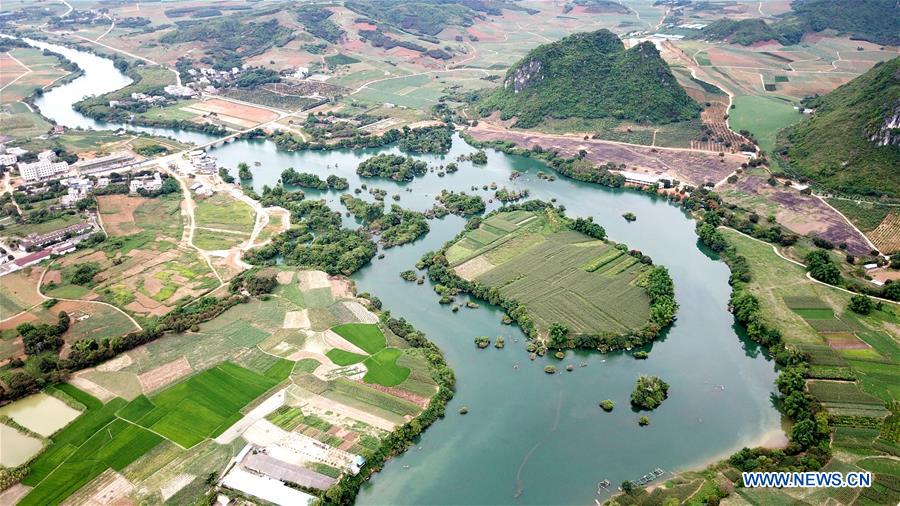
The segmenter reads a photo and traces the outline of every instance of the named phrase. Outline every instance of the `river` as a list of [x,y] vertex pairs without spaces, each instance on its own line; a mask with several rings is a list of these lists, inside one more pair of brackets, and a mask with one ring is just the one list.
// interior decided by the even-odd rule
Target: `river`
[[[775,365],[735,324],[727,306],[730,291],[728,267],[698,243],[693,222],[678,206],[634,191],[613,190],[565,179],[549,181],[538,178],[537,171],[554,172],[535,160],[488,150],[489,163],[482,168],[463,161],[457,173],[439,177],[436,171],[407,184],[359,179],[354,170],[360,160],[377,152],[399,152],[395,147],[366,150],[283,152],[265,140],[239,140],[211,152],[236,175],[238,162],[250,163],[256,188],[275,184],[283,168],[347,177],[353,189],[364,183],[400,194],[402,207],[420,210],[429,208],[440,189],[467,191],[475,184],[486,199],[493,194],[479,188],[490,183],[531,191],[531,198],[558,200],[571,216],[591,216],[608,231],[611,238],[647,253],[671,271],[680,308],[676,323],[654,344],[648,360],[636,360],[627,353],[570,352],[562,362],[550,356],[529,362],[520,330],[500,324],[501,311],[479,300],[480,309],[462,309],[456,314],[438,303],[429,283],[418,285],[401,280],[398,272],[411,268],[425,251],[436,249],[459,232],[465,220],[454,216],[430,221],[431,231],[420,241],[392,249],[352,276],[360,290],[376,294],[393,314],[405,316],[443,350],[457,377],[457,392],[444,418],[428,429],[414,448],[392,461],[360,491],[359,504],[588,504],[607,495],[597,496],[597,482],[608,478],[614,485],[638,477],[658,467],[671,472],[696,467],[780,433],[780,416],[771,403]],[[72,110],[71,104],[87,94],[110,90],[109,82],[121,86],[129,81],[104,58],[53,45],[85,70],[85,76],[47,92],[37,104],[61,125],[91,128],[122,126],[98,124]],[[640,428],[627,400],[639,374],[659,375],[671,385],[669,399],[649,415],[652,424]],[[418,156],[433,165],[445,164],[474,149],[457,137],[448,156]],[[475,348],[474,336],[505,336],[508,344],[504,350]],[[341,209],[337,192],[306,191],[309,198],[324,197],[334,209]],[[545,364],[576,365],[575,370],[550,376],[542,372]],[[608,397],[617,404],[612,414],[601,411],[597,402]],[[626,210],[635,213],[638,220],[629,224],[621,216]],[[513,169],[525,174],[514,181],[507,180]],[[456,414],[461,405],[470,408],[467,416]],[[174,136],[180,132],[157,130],[158,134]],[[104,87],[87,88],[88,80]]]

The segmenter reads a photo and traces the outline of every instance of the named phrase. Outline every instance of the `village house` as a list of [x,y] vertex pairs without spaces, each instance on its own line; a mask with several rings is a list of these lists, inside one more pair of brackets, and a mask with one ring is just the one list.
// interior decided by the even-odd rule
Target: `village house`
[[133,178],[129,184],[129,193],[138,193],[138,191],[142,189],[149,192],[158,191],[162,186],[163,182],[158,172],[154,172],[153,176],[146,176]]

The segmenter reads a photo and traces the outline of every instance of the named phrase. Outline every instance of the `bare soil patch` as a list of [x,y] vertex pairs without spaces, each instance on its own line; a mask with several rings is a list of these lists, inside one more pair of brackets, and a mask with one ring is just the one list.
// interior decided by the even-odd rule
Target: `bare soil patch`
[[308,310],[304,309],[302,310],[286,312],[282,327],[286,329],[310,329],[310,321],[308,315]]
[[857,255],[866,255],[871,249],[863,236],[858,232],[837,212],[818,198],[813,196],[805,195],[794,189],[781,186],[771,186],[763,177],[745,177],[733,184],[727,183],[719,187],[726,201],[751,208],[761,216],[775,215],[778,222],[796,234],[805,235],[815,235],[838,245],[846,243],[848,252]]
[[331,286],[331,290],[333,298],[338,299],[350,298],[354,297],[352,286],[352,282],[348,279],[339,277],[331,277],[329,279]]
[[183,377],[189,374],[193,371],[189,363],[184,356],[171,362],[164,364],[139,375],[138,379],[145,393],[152,392],[170,384]]
[[470,281],[482,274],[489,271],[495,267],[484,255],[479,255],[454,268],[457,275],[468,281]]
[[127,367],[133,363],[131,356],[127,354],[123,354],[115,358],[105,362],[97,366],[95,370],[102,371],[118,371]]
[[587,159],[597,164],[604,164],[610,162],[617,164],[625,164],[628,170],[643,169],[656,173],[667,172],[684,182],[695,185],[722,180],[746,161],[746,156],[727,154],[721,157],[714,153],[671,148],[657,148],[570,136],[506,129],[481,121],[478,126],[469,128],[467,132],[479,141],[510,141],[525,149],[538,145],[547,150],[555,150],[561,155],[567,157],[576,157],[581,149],[587,151]]
[[276,275],[276,279],[279,284],[288,284],[292,282],[294,278],[294,271],[281,271]]
[[84,488],[75,493],[62,503],[65,506],[85,505],[90,506],[103,506],[115,504],[134,504],[127,496],[135,489],[133,484],[123,476],[111,469],[107,469]]
[[87,371],[80,371],[68,379],[71,384],[82,390],[83,390],[104,402],[108,401],[116,397],[115,393],[111,392],[100,385],[89,379],[83,374]]
[[322,288],[331,288],[331,283],[326,273],[321,271],[301,271],[296,274],[301,290],[308,290]]
[[134,210],[149,199],[141,197],[130,197],[126,195],[106,195],[97,197],[98,206],[101,218],[105,229],[110,236],[115,237],[130,235],[140,231],[139,227],[136,226],[134,216]]
[[263,123],[276,118],[276,114],[266,109],[231,102],[219,99],[211,99],[194,104],[192,107],[201,111],[212,112],[242,119],[257,123]]

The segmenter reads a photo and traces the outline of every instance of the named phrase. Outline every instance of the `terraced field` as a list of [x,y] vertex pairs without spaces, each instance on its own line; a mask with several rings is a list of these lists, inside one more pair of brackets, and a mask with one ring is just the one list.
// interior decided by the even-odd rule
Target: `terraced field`
[[523,303],[543,334],[554,323],[563,323],[575,334],[626,334],[645,325],[650,315],[649,298],[639,283],[647,272],[647,267],[622,247],[608,241],[596,240],[560,225],[555,214],[517,210],[497,214],[485,220],[478,229],[472,230],[447,250],[446,256],[458,275],[498,289],[503,296]]

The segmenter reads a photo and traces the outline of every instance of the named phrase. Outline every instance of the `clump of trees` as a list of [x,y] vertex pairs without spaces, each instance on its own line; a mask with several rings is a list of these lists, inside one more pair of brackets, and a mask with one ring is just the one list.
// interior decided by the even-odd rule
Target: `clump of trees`
[[76,265],[68,277],[69,282],[76,285],[85,286],[89,286],[93,283],[93,279],[102,269],[98,263],[94,262],[88,262]]
[[614,408],[614,403],[613,401],[609,399],[605,399],[599,403],[599,405],[603,410],[607,412],[611,412]]
[[400,150],[416,153],[430,153],[441,154],[449,152],[452,145],[452,133],[453,131],[449,125],[445,126],[426,127],[413,129],[406,127],[403,128],[403,134],[399,144]]
[[244,162],[240,162],[238,165],[238,176],[241,181],[252,180],[253,176],[252,172],[251,172],[248,164]]
[[469,216],[483,213],[486,207],[483,198],[477,195],[469,195],[464,192],[458,193],[442,190],[441,194],[436,198],[450,213],[462,216]]
[[245,291],[251,295],[256,296],[271,293],[277,286],[277,272],[273,269],[263,269],[255,267],[232,278],[229,284],[229,291],[232,293],[240,293]]
[[593,222],[593,217],[588,217],[587,219],[581,218],[576,218],[573,223],[573,229],[595,239],[602,240],[606,239],[606,232],[603,227]]
[[64,310],[58,313],[57,325],[53,325],[42,323],[37,324],[25,323],[21,324],[16,327],[16,332],[22,337],[24,346],[25,353],[30,356],[39,354],[50,351],[55,352],[59,350],[63,344],[63,340],[61,336],[69,329],[70,323],[70,318]]
[[656,376],[641,375],[636,381],[635,387],[630,397],[632,405],[637,408],[651,410],[656,408],[667,398],[668,394],[669,385],[660,378]]
[[320,190],[326,190],[328,186],[327,182],[323,180],[316,174],[303,172],[297,172],[293,167],[286,169],[281,173],[281,182],[286,185],[293,186],[298,186],[306,188],[310,188]]
[[486,165],[488,161],[487,154],[483,149],[476,150],[476,152],[459,156],[456,160],[463,161],[469,161],[475,165]]
[[868,315],[876,308],[876,304],[870,297],[863,295],[855,295],[851,297],[848,308],[852,311],[862,315]]
[[330,274],[351,274],[369,262],[376,253],[376,246],[365,230],[349,230],[341,228],[341,215],[333,211],[322,200],[306,201],[301,194],[286,192],[280,186],[273,189],[264,186],[261,201],[266,205],[278,205],[291,211],[292,223],[297,223],[292,229],[274,237],[272,242],[260,248],[245,253],[244,259],[250,263],[261,265],[274,265],[279,257],[288,265],[294,265],[324,270]]
[[406,281],[414,281],[418,278],[414,270],[406,270],[402,272],[401,271],[400,276],[401,278]]
[[391,154],[379,154],[361,162],[358,166],[356,172],[362,177],[380,177],[389,178],[396,181],[412,181],[415,176],[424,176],[427,172],[427,165],[424,161],[418,160],[408,156],[407,157]]
[[815,279],[833,285],[840,286],[842,279],[840,271],[837,265],[833,262],[827,251],[823,250],[816,250],[807,254],[805,258],[810,275]]
[[489,336],[479,336],[474,339],[475,344],[482,349],[487,348],[490,344],[491,341]]

